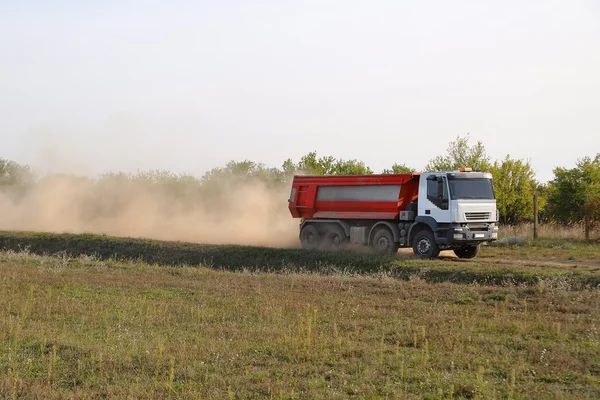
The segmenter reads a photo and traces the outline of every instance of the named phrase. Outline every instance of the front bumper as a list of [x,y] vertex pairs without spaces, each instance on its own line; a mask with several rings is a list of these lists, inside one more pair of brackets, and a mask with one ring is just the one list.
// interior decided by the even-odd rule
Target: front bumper
[[450,246],[454,245],[473,244],[478,244],[482,242],[490,242],[498,239],[498,227],[494,224],[486,224],[481,226],[458,225],[449,227],[443,232],[438,231],[438,235],[440,244],[445,244]]

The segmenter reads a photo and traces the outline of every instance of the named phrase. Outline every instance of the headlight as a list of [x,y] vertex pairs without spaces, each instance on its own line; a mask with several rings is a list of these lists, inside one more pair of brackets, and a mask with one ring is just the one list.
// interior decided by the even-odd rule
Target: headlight
[[456,240],[460,240],[464,238],[464,235],[461,233],[455,233],[453,236],[454,239]]

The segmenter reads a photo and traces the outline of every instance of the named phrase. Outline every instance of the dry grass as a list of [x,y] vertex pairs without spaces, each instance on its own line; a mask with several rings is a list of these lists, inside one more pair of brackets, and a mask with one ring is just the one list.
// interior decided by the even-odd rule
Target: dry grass
[[168,268],[128,262],[100,261],[88,258],[56,258],[0,252],[0,396],[4,398],[334,398],[512,398],[598,398],[600,394],[600,290],[569,290],[560,281],[540,282],[536,287],[429,284],[416,279],[408,282],[382,277],[356,277],[214,271],[206,268]]
[[[584,225],[574,225],[566,226],[550,223],[538,225],[538,238],[569,240],[579,240],[581,241],[585,239],[584,229]],[[533,238],[533,223],[523,223],[516,225],[504,225],[500,227],[499,233],[502,238],[516,237],[527,238]],[[600,230],[595,229],[590,232],[590,240],[600,240]]]

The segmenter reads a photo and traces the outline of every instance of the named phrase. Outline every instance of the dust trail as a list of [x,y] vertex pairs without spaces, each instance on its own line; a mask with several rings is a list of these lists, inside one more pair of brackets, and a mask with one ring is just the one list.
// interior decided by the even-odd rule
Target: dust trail
[[259,245],[281,247],[298,247],[297,231],[298,221],[291,217],[287,208],[289,189],[287,184],[268,185],[258,179],[243,179],[219,180],[208,185],[192,178],[168,178],[158,183],[137,177],[121,175],[110,175],[95,179],[63,175],[51,175],[32,184],[18,193],[6,187],[0,191],[0,229],[54,232],[90,233],[219,244]]

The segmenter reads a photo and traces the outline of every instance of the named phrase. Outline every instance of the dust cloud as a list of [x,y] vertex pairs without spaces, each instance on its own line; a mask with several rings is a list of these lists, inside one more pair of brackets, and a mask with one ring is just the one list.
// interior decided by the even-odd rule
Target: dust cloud
[[298,247],[298,221],[292,218],[286,205],[290,188],[288,184],[267,185],[258,179],[219,180],[208,185],[201,184],[199,180],[168,179],[157,184],[122,174],[91,178],[54,174],[38,180],[24,189],[4,188],[0,191],[0,229],[51,232],[88,233],[217,244],[232,244],[283,247]]

